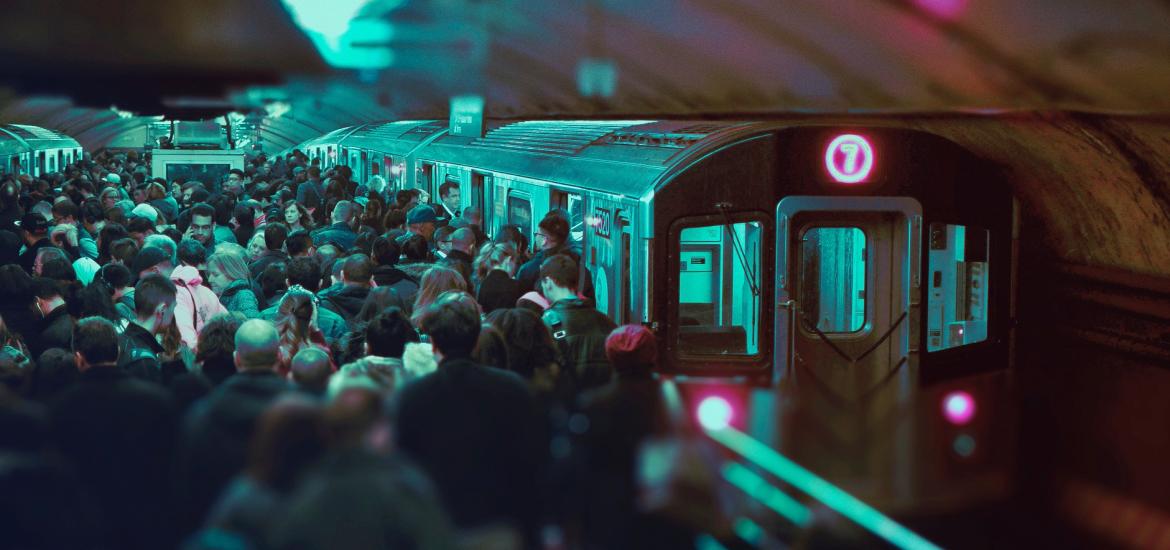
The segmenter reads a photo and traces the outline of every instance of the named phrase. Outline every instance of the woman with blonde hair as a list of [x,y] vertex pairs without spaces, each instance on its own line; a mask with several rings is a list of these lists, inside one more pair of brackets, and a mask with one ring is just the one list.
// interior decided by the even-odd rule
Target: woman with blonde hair
[[519,284],[513,277],[520,259],[515,247],[509,242],[494,242],[485,245],[474,262],[476,298],[485,313],[514,307],[517,300],[522,294]]
[[259,298],[252,285],[250,269],[243,253],[229,248],[219,248],[207,260],[207,279],[212,289],[219,297],[222,304],[228,311],[239,312],[250,318],[260,318],[260,305]]
[[467,285],[462,275],[453,269],[441,266],[433,266],[424,273],[420,281],[420,287],[413,306],[411,320],[414,325],[418,327],[424,310],[442,294],[449,291],[467,291]]
[[330,364],[334,367],[330,350],[323,333],[318,326],[318,310],[314,295],[302,287],[294,286],[285,293],[277,309],[275,324],[280,341],[280,359],[278,371],[283,377],[287,375],[293,358],[303,349],[315,347],[330,355]]

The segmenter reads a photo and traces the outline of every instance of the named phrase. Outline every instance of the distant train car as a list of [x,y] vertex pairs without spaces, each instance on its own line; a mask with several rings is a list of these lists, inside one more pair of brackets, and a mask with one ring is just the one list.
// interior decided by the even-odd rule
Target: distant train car
[[776,122],[602,121],[488,122],[484,138],[449,135],[442,121],[372,124],[347,129],[310,145],[354,169],[357,179],[397,170],[393,188],[421,188],[437,201],[438,187],[449,180],[460,184],[462,206],[482,206],[488,233],[514,223],[530,236],[541,217],[556,207],[567,211],[586,268],[592,276],[598,308],[619,323],[645,322],[658,330],[662,371],[675,374],[731,376],[776,383],[806,374],[852,397],[894,380],[943,378],[1009,364],[1013,321],[1015,201],[998,170],[950,141],[922,132],[887,127],[815,126]]
[[48,173],[57,172],[82,157],[83,149],[77,141],[70,137],[55,131],[35,126],[18,124],[0,125],[0,173],[27,174],[37,177]]

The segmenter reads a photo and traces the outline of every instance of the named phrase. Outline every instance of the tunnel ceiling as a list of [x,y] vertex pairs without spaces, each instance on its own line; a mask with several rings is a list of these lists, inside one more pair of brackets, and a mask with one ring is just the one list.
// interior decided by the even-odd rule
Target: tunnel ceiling
[[[510,0],[196,0],[164,2],[133,0],[115,5],[81,0],[17,0],[0,21],[0,55],[6,68],[0,76],[0,119],[61,127],[70,123],[83,131],[112,107],[139,114],[198,120],[237,110],[266,120],[274,110],[289,121],[260,120],[256,126],[267,148],[282,148],[341,126],[377,119],[445,116],[449,96],[461,93],[483,94],[490,115],[505,117],[734,114],[761,112],[932,111],[999,109],[1063,109],[1115,112],[1170,112],[1170,4],[1165,0],[794,0],[582,0],[560,1]],[[318,54],[320,44],[298,27],[376,31],[341,36],[361,43],[339,56]],[[381,59],[360,70],[336,67],[363,58]],[[77,136],[92,149],[104,142]],[[73,102],[46,100],[40,96],[69,97]],[[123,118],[126,129],[144,120]]]

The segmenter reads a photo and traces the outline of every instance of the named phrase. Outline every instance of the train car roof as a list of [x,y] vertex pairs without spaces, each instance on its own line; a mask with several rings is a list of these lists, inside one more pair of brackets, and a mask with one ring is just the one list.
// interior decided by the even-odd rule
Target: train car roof
[[757,124],[749,122],[621,120],[543,121],[488,121],[483,138],[444,135],[425,147],[420,154],[420,159],[448,162],[614,194],[640,198],[651,192],[670,168],[690,157],[693,152],[719,140],[720,136]]
[[21,144],[22,148],[17,152],[25,152],[32,149],[49,148],[78,148],[82,146],[72,137],[55,131],[37,126],[18,124],[7,124],[0,127],[1,130],[15,141]]
[[448,122],[440,120],[412,120],[410,121],[376,122],[360,126],[353,132],[344,138],[341,143],[348,147],[359,147],[379,151],[393,155],[404,155],[412,151],[429,138],[433,136],[446,131]]

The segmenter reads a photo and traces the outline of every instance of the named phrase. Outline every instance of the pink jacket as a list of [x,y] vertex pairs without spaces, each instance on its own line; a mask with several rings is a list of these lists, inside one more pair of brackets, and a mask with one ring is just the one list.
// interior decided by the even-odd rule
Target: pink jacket
[[171,279],[177,286],[177,298],[174,315],[183,343],[194,351],[198,340],[198,336],[207,320],[218,314],[228,312],[212,290],[202,285],[202,280],[197,269],[189,266],[181,266],[174,269],[171,275]]

